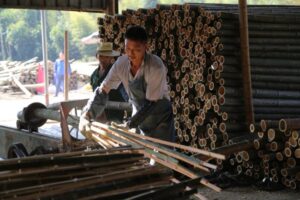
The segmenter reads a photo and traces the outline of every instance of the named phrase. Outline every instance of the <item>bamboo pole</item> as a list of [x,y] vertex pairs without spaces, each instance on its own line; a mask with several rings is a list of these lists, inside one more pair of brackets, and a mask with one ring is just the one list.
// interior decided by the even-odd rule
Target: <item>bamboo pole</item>
[[64,99],[66,102],[69,98],[68,99],[69,87],[69,76],[68,78],[69,74],[69,58],[68,51],[69,53],[68,40],[68,31],[65,31],[64,34],[64,53],[65,57],[64,62],[65,66],[64,64]]

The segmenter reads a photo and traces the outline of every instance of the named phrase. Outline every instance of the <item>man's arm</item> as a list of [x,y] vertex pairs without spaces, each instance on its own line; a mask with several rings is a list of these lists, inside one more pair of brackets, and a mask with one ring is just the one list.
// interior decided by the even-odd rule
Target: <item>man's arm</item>
[[108,99],[108,93],[104,92],[98,87],[97,87],[94,92],[92,97],[88,100],[88,102],[83,111],[85,114],[86,112],[88,116],[87,117],[89,120],[96,119],[102,114],[106,106]]
[[108,94],[111,88],[113,88],[117,85],[118,86],[121,82],[119,78],[118,71],[116,68],[118,66],[114,65],[113,66],[109,73],[106,77],[104,81],[102,82],[101,86],[96,88],[93,95],[89,100],[83,111],[85,115],[89,114],[90,118],[89,120],[94,119],[94,120],[101,115],[105,108],[108,100]]
[[147,100],[144,103],[144,105],[142,107],[135,115],[128,119],[127,124],[129,128],[134,128],[141,124],[151,112],[155,106],[156,102]]

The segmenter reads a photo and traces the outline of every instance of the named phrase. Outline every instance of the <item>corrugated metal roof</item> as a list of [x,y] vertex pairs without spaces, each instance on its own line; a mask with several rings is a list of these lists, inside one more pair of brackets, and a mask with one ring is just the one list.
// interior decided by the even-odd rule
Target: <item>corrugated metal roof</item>
[[104,12],[110,14],[112,14],[117,13],[118,1],[119,0],[0,0],[0,8],[6,8],[29,9],[36,9],[57,10],[76,11],[95,12]]

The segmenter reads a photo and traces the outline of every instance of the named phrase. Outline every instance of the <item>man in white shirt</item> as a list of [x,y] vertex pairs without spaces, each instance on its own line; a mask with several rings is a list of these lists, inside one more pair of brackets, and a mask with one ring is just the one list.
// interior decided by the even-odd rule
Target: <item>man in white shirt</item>
[[111,89],[116,89],[122,82],[129,97],[129,101],[133,107],[133,112],[132,116],[126,123],[129,128],[139,128],[143,134],[153,137],[169,141],[174,141],[175,134],[174,123],[171,104],[167,86],[167,82],[166,78],[167,74],[167,69],[160,58],[155,55],[147,53],[147,35],[145,29],[139,26],[132,26],[125,32],[125,55],[119,57],[112,67],[109,73],[99,88],[95,90],[94,96],[90,99],[82,116],[80,122],[80,130],[84,131],[86,122],[97,118],[103,111],[105,107],[107,99],[107,95]]

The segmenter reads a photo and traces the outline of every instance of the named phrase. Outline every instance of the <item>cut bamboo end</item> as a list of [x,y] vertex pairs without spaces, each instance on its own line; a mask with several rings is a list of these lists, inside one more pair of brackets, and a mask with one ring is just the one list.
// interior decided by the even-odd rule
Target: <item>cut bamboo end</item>
[[257,133],[257,134],[260,139],[263,139],[265,134],[263,134],[265,133],[260,131],[258,132]]
[[291,137],[290,137],[288,141],[288,142],[290,146],[295,148],[296,147],[298,146],[297,140],[296,140]]
[[294,152],[294,154],[295,158],[300,159],[300,148],[297,148]]
[[[295,180],[290,180],[290,188],[294,190],[298,189],[297,188],[297,184]],[[298,183],[298,185],[299,185],[299,184]]]
[[250,124],[249,129],[251,133],[254,133],[255,131],[255,125],[254,124]]
[[265,120],[261,120],[260,122],[260,126],[263,132],[266,132],[267,130],[267,124]]
[[287,157],[291,157],[292,156],[292,152],[290,148],[286,147],[284,150],[284,155]]
[[287,177],[288,176],[288,172],[286,168],[284,168],[280,170],[280,172],[283,177]]
[[292,138],[295,140],[297,140],[299,137],[299,132],[297,130],[293,130],[291,134]]
[[283,161],[284,158],[282,153],[281,152],[277,152],[276,155],[276,159],[279,161]]
[[287,162],[288,167],[292,168],[296,166],[297,162],[296,161],[294,158],[289,158],[288,157]]
[[279,122],[279,130],[282,132],[286,132],[287,130],[287,124],[285,120],[283,119],[282,118]]
[[272,180],[276,183],[280,182],[279,181],[278,176],[277,175],[273,175],[272,178]]
[[275,139],[276,133],[274,129],[268,129],[267,136],[268,134],[268,141],[271,142]]
[[256,149],[257,150],[261,148],[261,141],[259,139],[255,139],[253,142],[255,150]]
[[271,151],[275,152],[276,151],[278,150],[278,146],[277,142],[273,141],[271,144]]

